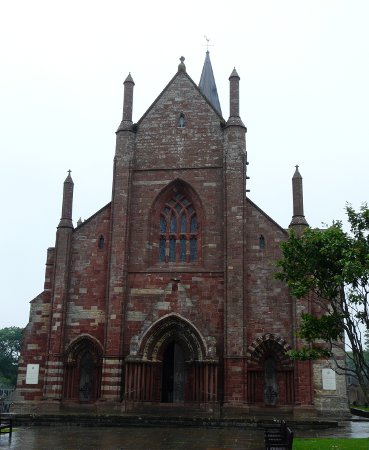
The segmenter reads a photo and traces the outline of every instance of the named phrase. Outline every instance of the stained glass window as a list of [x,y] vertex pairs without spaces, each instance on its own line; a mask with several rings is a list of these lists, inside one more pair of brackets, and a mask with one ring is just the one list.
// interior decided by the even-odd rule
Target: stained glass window
[[176,233],[177,229],[177,219],[176,215],[173,211],[170,223],[170,233]]
[[159,261],[161,262],[165,262],[165,249],[166,243],[165,239],[161,238],[159,242]]
[[174,196],[167,201],[162,208],[159,220],[159,229],[160,233],[159,240],[159,262],[163,263],[167,262],[174,263],[186,263],[198,261],[198,221],[196,212],[190,200],[182,194],[177,192]]
[[197,259],[197,241],[195,237],[192,237],[190,240],[190,261],[196,261]]
[[164,217],[162,215],[160,218],[160,233],[165,233],[166,231],[166,221]]
[[171,237],[169,241],[169,261],[171,262],[175,262],[176,260],[176,239],[173,237]]
[[187,221],[186,215],[187,214],[183,213],[181,219],[181,233],[186,233]]
[[191,221],[191,233],[196,233],[197,231],[197,220],[196,216],[192,216]]
[[181,237],[180,242],[180,262],[185,262],[186,260],[186,239],[185,237]]

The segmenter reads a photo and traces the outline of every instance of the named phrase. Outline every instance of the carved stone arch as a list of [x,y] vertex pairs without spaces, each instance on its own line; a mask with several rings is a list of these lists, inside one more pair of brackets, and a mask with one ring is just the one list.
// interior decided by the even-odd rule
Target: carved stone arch
[[96,363],[98,359],[101,361],[103,353],[103,348],[101,344],[97,339],[92,336],[88,334],[82,334],[70,342],[65,352],[65,361],[70,362],[80,357],[84,350],[88,349],[91,350],[96,357]]
[[[200,197],[192,185],[180,178],[176,178],[161,190],[155,198],[148,212],[149,233],[148,240],[151,244],[152,252],[151,250],[150,264],[177,263],[201,262],[202,258],[203,239],[202,232],[205,217],[204,210]],[[169,217],[165,218],[165,211],[167,206],[170,210],[170,204],[174,201],[183,208],[179,213],[176,231],[170,230]],[[184,231],[178,220],[183,216],[187,216],[187,224]],[[191,256],[191,245],[196,246],[196,258]],[[170,241],[173,244],[175,257],[171,258]],[[192,220],[196,220],[196,224],[192,230]],[[163,223],[165,224],[163,233]]]
[[132,337],[130,354],[125,360],[125,372],[124,395],[127,400],[136,401],[173,402],[173,403],[187,401],[204,403],[217,401],[218,395],[218,360],[215,350],[216,346],[215,337],[209,336],[205,339],[195,325],[177,313],[170,313],[157,320],[152,324],[139,336]]
[[165,186],[157,195],[154,200],[151,207],[150,212],[150,217],[154,212],[155,214],[158,203],[161,203],[169,197],[174,193],[178,191],[187,192],[191,195],[191,199],[194,203],[196,209],[203,210],[203,206],[199,195],[196,190],[191,184],[184,180],[180,178],[176,178]]
[[261,336],[254,340],[248,347],[246,355],[249,364],[259,364],[269,355],[273,355],[281,366],[286,367],[293,366],[293,363],[286,353],[291,349],[291,347],[286,340],[279,336],[269,333]]
[[202,361],[206,359],[208,355],[206,342],[197,328],[191,323],[180,315],[175,313],[170,314],[162,317],[152,324],[144,333],[138,345],[138,355],[145,360],[160,361],[165,350],[169,343],[176,341],[182,346],[187,361]]
[[95,401],[100,397],[101,387],[102,362],[103,348],[98,340],[88,334],[84,334],[79,336],[68,345],[64,355],[64,363],[65,371],[63,391],[63,399],[84,402],[91,402]]
[[262,404],[271,406],[286,405],[294,404],[295,398],[294,363],[289,357],[286,352],[291,349],[287,341],[281,337],[270,333],[261,336],[254,340],[248,347],[246,355],[248,363],[247,368],[247,401],[251,404]]

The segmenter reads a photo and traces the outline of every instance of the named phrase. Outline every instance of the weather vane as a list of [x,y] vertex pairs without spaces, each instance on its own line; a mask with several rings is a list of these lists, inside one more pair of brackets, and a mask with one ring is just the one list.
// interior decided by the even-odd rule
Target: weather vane
[[207,51],[209,51],[209,46],[213,46],[209,44],[210,39],[205,35],[204,36],[204,37],[206,41]]

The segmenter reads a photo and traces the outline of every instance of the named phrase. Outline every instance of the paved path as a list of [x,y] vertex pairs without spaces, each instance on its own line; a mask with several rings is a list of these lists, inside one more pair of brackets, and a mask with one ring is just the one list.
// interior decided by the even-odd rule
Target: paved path
[[[71,426],[64,426],[42,427],[35,426],[33,427],[20,427],[14,432],[11,441],[7,435],[0,435],[0,449],[41,450],[178,450],[218,450],[222,449],[233,450],[263,450],[263,430],[254,427],[248,428],[156,428],[134,427],[110,427],[98,428]],[[369,422],[359,421],[361,422],[344,422],[340,428],[320,429],[295,429],[295,435],[299,437],[369,437]]]

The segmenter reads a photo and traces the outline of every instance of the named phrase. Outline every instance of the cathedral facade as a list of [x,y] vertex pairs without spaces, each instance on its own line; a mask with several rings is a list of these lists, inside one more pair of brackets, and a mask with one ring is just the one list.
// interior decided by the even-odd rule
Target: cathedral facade
[[[246,128],[239,115],[239,77],[235,69],[230,76],[230,117],[223,120],[208,51],[200,82],[197,86],[186,71],[183,57],[175,75],[137,123],[132,122],[134,82],[130,74],[124,82],[123,118],[117,131],[111,202],[74,228],[72,220],[73,182],[69,172],[64,184],[61,219],[57,228],[55,247],[48,248],[44,289],[31,303],[30,321],[26,328],[19,368],[16,409],[42,412],[93,406],[99,411],[121,413],[167,408],[173,404],[184,411],[204,411],[215,414],[253,413],[257,411],[288,412],[296,416],[338,413],[347,410],[345,380],[331,373],[327,362],[296,362],[289,359],[287,351],[302,344],[296,336],[299,315],[313,307],[309,299],[299,300],[292,298],[286,286],[275,278],[275,263],[281,256],[280,243],[288,239],[288,230],[281,227],[247,197],[247,175]],[[290,226],[298,232],[307,226],[303,211],[302,178],[297,168],[293,178],[293,217]]]

